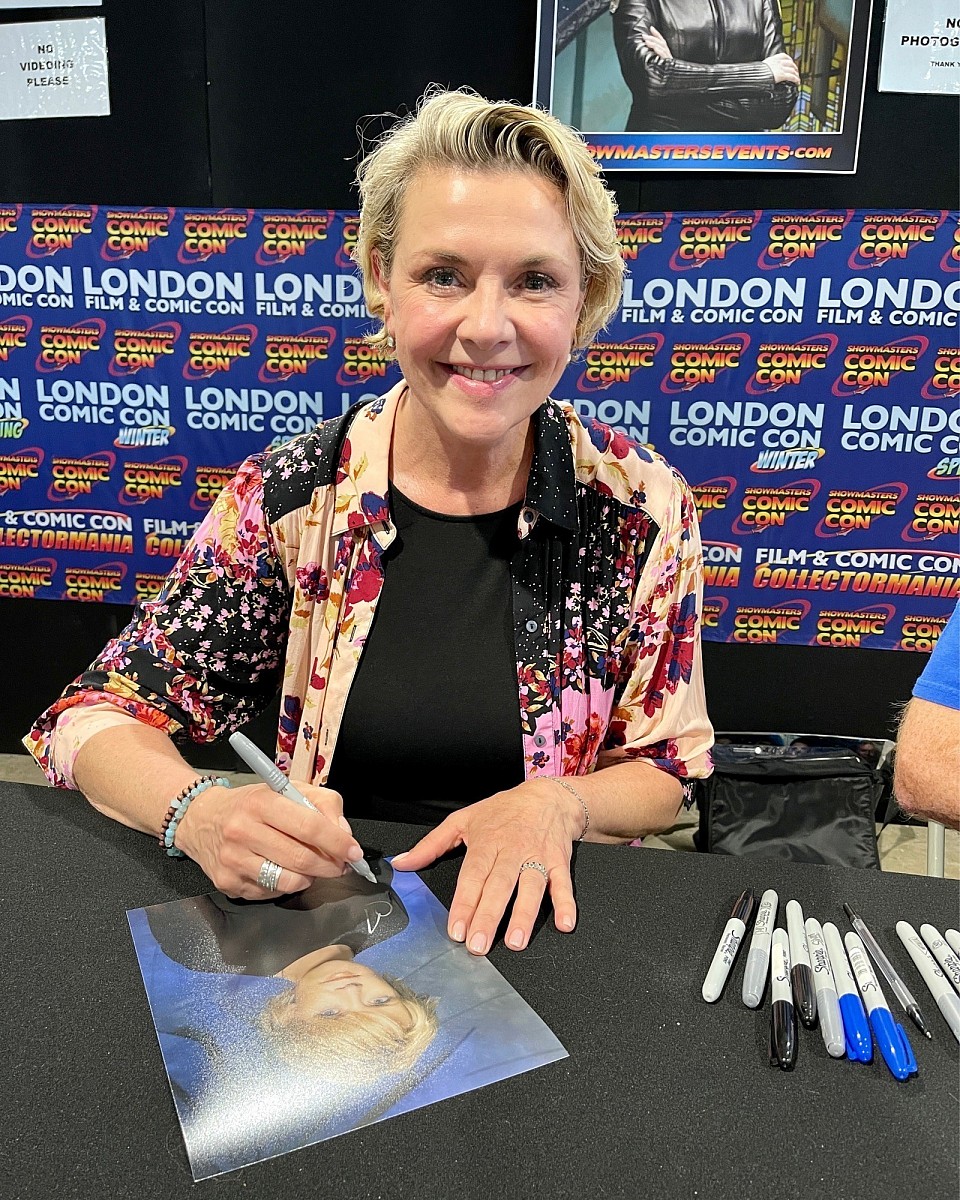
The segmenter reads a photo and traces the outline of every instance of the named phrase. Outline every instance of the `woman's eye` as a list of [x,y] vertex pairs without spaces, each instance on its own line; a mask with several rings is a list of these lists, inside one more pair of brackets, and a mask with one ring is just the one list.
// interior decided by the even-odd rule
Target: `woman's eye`
[[524,287],[528,290],[537,292],[551,290],[557,286],[556,281],[549,276],[541,272],[529,272],[524,279]]
[[448,288],[456,285],[457,281],[456,272],[449,268],[441,267],[439,268],[434,268],[427,272],[425,277],[428,282],[442,288]]
[[373,1004],[376,1006],[381,1006],[389,1004],[395,999],[391,996],[382,996],[374,998]]
[[326,1018],[335,1018],[341,1016],[341,1010],[337,1008],[327,1008],[322,1010],[319,1015]]

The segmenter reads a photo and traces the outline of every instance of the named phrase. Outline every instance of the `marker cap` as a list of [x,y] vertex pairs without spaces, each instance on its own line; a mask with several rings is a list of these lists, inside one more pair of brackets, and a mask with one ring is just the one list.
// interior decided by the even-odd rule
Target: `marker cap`
[[818,1013],[822,1037],[826,1050],[831,1057],[843,1057],[845,1050],[845,1042],[843,1022],[836,993],[829,989],[818,990]]
[[766,982],[770,958],[769,952],[762,949],[751,949],[749,952],[742,985],[742,999],[744,1004],[752,1009],[760,1005]]
[[903,1027],[896,1022],[889,1010],[878,1006],[870,1013],[870,1024],[885,1062],[895,1078],[902,1080],[918,1071],[917,1062]]
[[861,998],[854,993],[844,993],[839,996],[839,1004],[842,1018],[847,1057],[852,1061],[871,1062],[873,1053],[871,1036],[865,1010]]

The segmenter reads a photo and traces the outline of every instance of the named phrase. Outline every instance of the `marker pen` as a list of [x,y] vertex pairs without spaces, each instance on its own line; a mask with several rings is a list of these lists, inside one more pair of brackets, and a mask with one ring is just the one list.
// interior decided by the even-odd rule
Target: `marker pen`
[[844,909],[860,938],[889,984],[907,1014],[924,1036],[931,1038],[918,1003],[863,920],[852,909],[848,903],[843,904]]
[[856,933],[850,932],[845,935],[844,941],[860,993],[869,1016],[870,1026],[882,1055],[889,1069],[896,1079],[902,1080],[917,1072],[917,1063],[903,1027],[895,1021],[886,1002],[863,943]]
[[956,990],[960,991],[960,959],[951,949],[946,941],[932,925],[927,923],[920,926],[921,936],[946,977]]
[[[229,739],[230,744],[238,755],[254,773],[276,793],[299,805],[318,811],[299,791],[280,770],[253,742],[240,732],[234,732]],[[362,858],[357,861],[347,860],[347,865],[356,873],[370,882],[377,883],[376,877],[367,863]]]
[[955,954],[960,955],[960,931],[951,928],[946,930],[944,936],[948,944]]
[[744,1004],[752,1009],[758,1007],[762,999],[769,967],[772,933],[776,918],[778,903],[778,893],[772,889],[767,889],[763,893],[755,921],[742,986],[742,999]]
[[791,965],[791,978],[795,1005],[800,1019],[805,1027],[813,1028],[817,1021],[817,1003],[804,924],[802,908],[797,900],[790,900],[786,906],[786,915]]
[[960,998],[956,994],[922,938],[909,923],[900,920],[896,927],[897,934],[918,970],[955,1037],[960,1041]]
[[797,1037],[795,1011],[791,986],[791,970],[789,940],[787,932],[780,928],[773,930],[770,968],[771,980],[771,1016],[769,1057],[771,1065],[777,1065],[783,1070],[792,1070],[795,1064],[797,1053]]
[[839,1058],[845,1054],[845,1040],[838,996],[823,931],[818,921],[812,917],[805,920],[805,929],[811,960],[821,1033],[826,1050],[830,1056]]
[[720,997],[726,980],[736,956],[754,907],[754,895],[750,889],[746,889],[737,900],[724,930],[702,986],[702,997],[708,1002],[713,1003]]
[[822,928],[838,996],[843,1025],[847,1057],[852,1061],[871,1062],[873,1054],[872,1042],[865,1010],[856,987],[855,979],[837,927],[831,923],[825,923]]

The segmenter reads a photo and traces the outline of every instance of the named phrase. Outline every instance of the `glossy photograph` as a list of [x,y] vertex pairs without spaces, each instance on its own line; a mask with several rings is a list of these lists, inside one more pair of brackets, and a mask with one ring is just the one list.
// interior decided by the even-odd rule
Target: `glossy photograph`
[[535,76],[535,101],[583,133],[605,170],[768,170],[847,173],[855,170],[870,20],[869,0],[540,0]]
[[130,911],[129,922],[194,1180],[199,1180],[297,1149],[566,1057],[566,1051],[549,1029],[486,959],[473,956],[446,936],[447,912],[417,875],[395,875],[386,860],[374,860],[375,885],[350,872],[337,880],[318,880],[305,892],[269,902],[232,901],[220,892]]

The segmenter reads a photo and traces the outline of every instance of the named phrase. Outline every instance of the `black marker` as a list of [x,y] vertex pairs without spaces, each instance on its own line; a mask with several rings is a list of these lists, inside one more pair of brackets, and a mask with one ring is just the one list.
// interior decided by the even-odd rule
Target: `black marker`
[[771,995],[772,1003],[770,1037],[770,1063],[784,1070],[792,1070],[796,1062],[797,1048],[796,1020],[791,987],[791,968],[788,935],[781,927],[773,931],[771,957]]
[[817,1006],[814,980],[806,937],[804,918],[801,906],[796,900],[790,900],[786,906],[786,913],[791,969],[791,978],[794,1000],[800,1020],[806,1028],[813,1028],[817,1023]]

